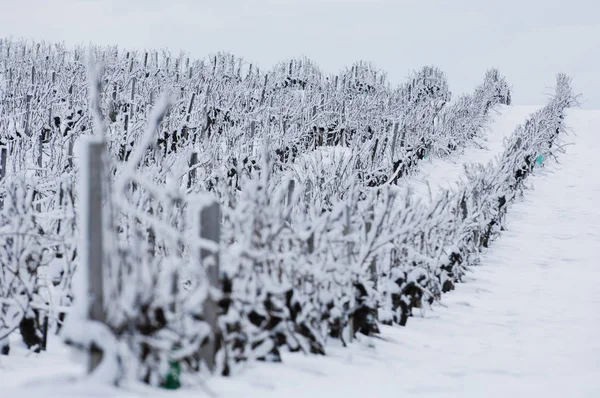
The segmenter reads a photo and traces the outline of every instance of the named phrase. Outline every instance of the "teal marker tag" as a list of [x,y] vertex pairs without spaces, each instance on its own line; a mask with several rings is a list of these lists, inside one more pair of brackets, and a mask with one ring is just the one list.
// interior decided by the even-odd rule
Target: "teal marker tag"
[[543,159],[543,154],[540,154],[536,159],[535,161],[537,163],[535,164],[542,165]]

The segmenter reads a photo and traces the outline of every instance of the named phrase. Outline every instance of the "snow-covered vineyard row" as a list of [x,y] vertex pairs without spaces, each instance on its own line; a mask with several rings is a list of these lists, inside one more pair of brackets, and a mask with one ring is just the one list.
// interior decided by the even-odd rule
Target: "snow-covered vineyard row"
[[[418,173],[424,159],[445,158],[465,150],[485,129],[495,108],[511,102],[508,85],[495,69],[490,71],[473,94],[453,99],[442,71],[425,66],[398,89],[390,87],[383,73],[362,62],[334,76],[325,76],[307,59],[290,60],[264,72],[226,53],[201,61],[155,53],[138,54],[111,48],[93,48],[89,54],[105,69],[88,73],[85,49],[67,50],[57,45],[0,41],[0,134],[2,163],[0,233],[0,344],[4,354],[10,354],[9,335],[20,332],[30,349],[43,349],[47,329],[53,334],[67,317],[63,338],[76,347],[96,346],[103,351],[102,378],[117,385],[133,378],[156,386],[172,382],[166,375],[176,367],[188,381],[212,363],[209,347],[216,352],[214,371],[229,375],[239,362],[251,360],[279,361],[282,349],[324,355],[333,339],[347,345],[357,333],[375,335],[381,325],[406,324],[414,309],[430,305],[460,282],[468,267],[478,262],[480,252],[500,233],[507,208],[521,193],[526,176],[559,149],[565,109],[574,102],[568,77],[559,74],[554,97],[507,138],[500,154],[489,163],[469,166],[454,188],[440,188],[431,200],[419,200],[405,190],[406,179]],[[92,133],[107,145],[101,166],[105,225],[102,231],[105,263],[103,324],[84,320],[87,309],[71,310],[71,302],[84,303],[87,249],[78,244],[90,221],[84,211],[90,198],[75,187],[90,188],[92,171],[74,153],[77,140]],[[215,201],[219,204],[219,263],[210,263],[197,252],[215,249],[199,237],[199,214]],[[209,284],[215,264],[220,270],[216,289]]]

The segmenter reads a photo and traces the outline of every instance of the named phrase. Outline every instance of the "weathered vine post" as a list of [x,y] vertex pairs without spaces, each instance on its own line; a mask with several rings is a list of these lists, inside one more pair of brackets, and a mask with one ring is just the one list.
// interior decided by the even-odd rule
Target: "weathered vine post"
[[29,124],[30,120],[30,112],[32,95],[27,93],[26,98],[26,111],[24,125],[24,131],[27,136],[30,136]]
[[[205,319],[211,328],[212,334],[209,343],[201,348],[200,356],[211,372],[215,370],[218,333],[218,325],[217,321],[218,309],[218,303],[210,293],[204,304],[203,314]],[[221,216],[220,205],[215,199],[214,201],[200,210],[200,239],[214,242],[218,247],[220,239],[220,226]],[[215,250],[200,249],[200,253],[201,265],[205,270],[208,280],[211,289],[216,289],[220,287],[219,268],[219,249]]]
[[286,203],[289,212],[287,218],[287,223],[291,222],[291,213],[295,188],[295,180],[290,180],[288,184]]
[[250,145],[247,146],[249,153],[247,154],[251,155],[253,154],[254,148],[254,139],[256,131],[256,121],[254,120],[252,120],[250,124]]
[[[7,156],[7,148],[3,146],[0,150],[0,181],[3,180],[6,175]],[[0,199],[0,209],[3,208],[3,200]]]
[[0,150],[0,180],[2,180],[6,175],[7,154],[7,149],[4,145]]
[[[344,212],[344,218],[345,218],[343,234],[346,238],[350,235],[351,227],[351,217],[350,211],[351,213],[350,207],[346,204]],[[354,334],[354,317],[352,313],[351,313],[348,320],[349,338],[350,344],[353,340]],[[352,260],[352,244],[349,240],[347,243],[346,241],[347,259],[347,264],[350,265]]]
[[187,188],[190,189],[193,185],[196,179],[196,166],[198,163],[198,153],[194,151],[190,156],[189,166],[190,168],[188,175],[188,177]]
[[[88,163],[85,168],[87,175],[82,177],[88,180],[86,196],[81,209],[87,220],[83,233],[86,234],[87,249],[84,260],[87,264],[88,270],[88,284],[90,304],[88,316],[90,320],[104,322],[106,318],[103,305],[104,279],[103,222],[102,202],[103,190],[103,163],[102,158],[105,146],[104,141],[92,141],[86,144],[84,161]],[[88,367],[88,372],[92,373],[102,360],[102,353],[97,346],[91,346]]]
[[393,136],[391,148],[391,155],[392,161],[396,162],[396,147],[398,135],[398,130],[399,126],[398,122],[394,122],[393,132]]
[[[371,231],[375,219],[375,215],[374,206],[372,202],[368,208],[367,222],[365,224],[366,237],[368,240],[368,235]],[[377,258],[373,257],[369,265],[369,269],[370,277],[371,281],[375,284],[377,283],[377,272],[376,259]]]

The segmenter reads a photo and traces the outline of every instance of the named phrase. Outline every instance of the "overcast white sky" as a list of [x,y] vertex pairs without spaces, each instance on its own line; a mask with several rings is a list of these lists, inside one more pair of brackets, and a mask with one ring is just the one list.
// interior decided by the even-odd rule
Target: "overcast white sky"
[[574,77],[574,89],[583,94],[586,108],[600,108],[600,0],[250,0],[0,0],[0,36],[22,37],[75,44],[81,43],[114,44],[129,48],[168,48],[177,53],[182,50],[199,57],[218,51],[230,51],[264,68],[291,57],[305,55],[313,59],[327,72],[333,72],[362,58],[387,71],[392,83],[401,83],[409,72],[426,64],[435,64],[446,72],[453,93],[470,92],[482,79],[486,69],[493,66],[499,68],[513,86],[515,104],[543,104],[557,72],[564,72]]

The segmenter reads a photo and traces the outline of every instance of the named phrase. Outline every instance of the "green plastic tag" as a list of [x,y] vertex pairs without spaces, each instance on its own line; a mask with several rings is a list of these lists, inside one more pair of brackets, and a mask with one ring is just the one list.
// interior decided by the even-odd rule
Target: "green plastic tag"
[[166,376],[165,380],[163,384],[163,388],[170,390],[174,390],[180,388],[180,377],[181,369],[180,364],[176,361],[169,361],[169,371]]

